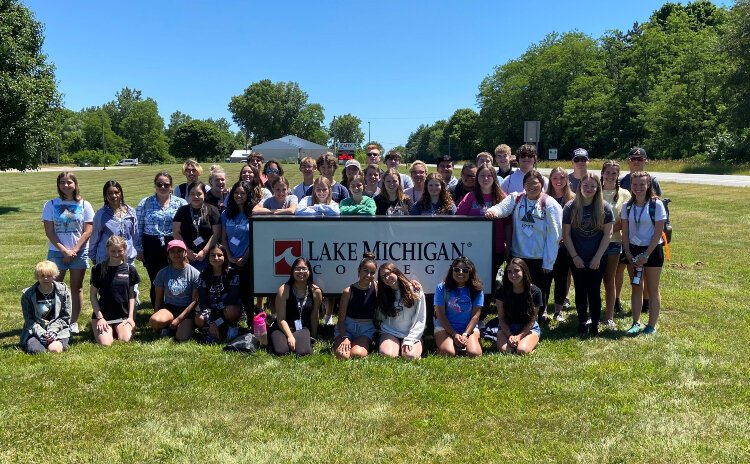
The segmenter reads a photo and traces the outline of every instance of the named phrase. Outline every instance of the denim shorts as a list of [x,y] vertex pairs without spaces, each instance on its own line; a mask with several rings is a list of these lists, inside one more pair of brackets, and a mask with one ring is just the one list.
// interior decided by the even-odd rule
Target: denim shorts
[[[345,326],[346,336],[352,341],[359,337],[366,337],[370,340],[373,340],[375,328],[373,320],[360,320],[347,317],[345,319]],[[334,337],[340,336],[338,323],[334,330]]]
[[[434,319],[434,332],[432,333],[436,333],[441,331],[445,331],[445,327],[444,329],[441,324],[439,319],[437,317],[435,318]],[[479,330],[476,326],[473,330],[478,332]],[[453,327],[454,331],[459,332],[455,327]]]
[[63,256],[62,252],[55,250],[48,250],[47,259],[55,263],[61,272],[70,269],[82,269],[84,270],[89,268],[88,255],[87,249],[81,250],[73,260],[67,264],[63,262]]
[[610,242],[607,249],[604,254],[606,255],[604,256],[619,256],[622,252],[622,246],[621,242]]
[[[508,325],[512,335],[518,335],[522,330],[525,324],[516,323]],[[541,337],[541,330],[539,325],[537,321],[535,321],[533,326],[530,331],[534,333],[539,337]]]

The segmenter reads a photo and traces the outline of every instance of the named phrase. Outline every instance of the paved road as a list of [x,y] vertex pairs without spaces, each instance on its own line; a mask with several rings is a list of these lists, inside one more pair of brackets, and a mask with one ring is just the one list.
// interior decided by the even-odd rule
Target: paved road
[[[660,182],[670,182],[692,184],[712,185],[736,187],[750,187],[750,176],[740,175],[723,175],[701,174],[673,173],[667,172],[651,172]],[[102,167],[93,166],[89,167],[79,167],[66,167],[65,169],[76,171],[81,171],[102,170]],[[29,171],[30,173],[37,172],[58,172],[62,169],[58,167],[53,168],[49,167],[44,167],[36,171]],[[108,166],[106,170],[115,169],[128,169],[128,166]],[[550,168],[540,168],[539,170],[545,175],[549,175]],[[0,171],[0,173],[5,172],[17,172],[10,169],[10,171]],[[457,171],[461,166],[456,166]],[[435,167],[434,163],[431,167]]]

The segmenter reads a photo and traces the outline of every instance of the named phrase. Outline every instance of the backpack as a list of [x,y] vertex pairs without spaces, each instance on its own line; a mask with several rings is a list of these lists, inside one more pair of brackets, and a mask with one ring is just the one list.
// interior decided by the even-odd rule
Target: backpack
[[[671,243],[672,233],[672,228],[670,218],[670,214],[668,204],[672,201],[668,198],[661,199],[665,209],[666,217],[663,233],[665,241],[667,244]],[[655,205],[656,203],[654,199],[649,199],[649,216],[653,224],[655,224]],[[632,203],[628,203],[626,206],[626,213],[629,218],[630,212],[632,207]]]

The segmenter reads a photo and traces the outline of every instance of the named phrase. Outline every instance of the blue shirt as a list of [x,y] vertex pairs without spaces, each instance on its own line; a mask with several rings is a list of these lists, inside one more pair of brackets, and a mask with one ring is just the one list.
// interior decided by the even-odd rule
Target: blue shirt
[[109,205],[103,205],[95,214],[93,222],[93,229],[91,237],[89,241],[89,255],[95,263],[105,262],[108,258],[106,246],[107,240],[113,235],[117,235],[121,237],[126,241],[127,247],[126,253],[128,262],[132,264],[137,254],[134,244],[134,239],[137,232],[137,222],[136,211],[130,206],[124,205],[125,211],[124,215],[119,219]]
[[463,332],[471,318],[473,307],[482,307],[484,304],[484,293],[480,291],[472,301],[471,295],[468,286],[460,287],[456,290],[451,291],[444,289],[444,281],[438,284],[434,297],[434,306],[444,306],[445,310],[445,314],[453,329],[459,333]]
[[135,247],[138,252],[143,252],[142,239],[142,235],[150,235],[162,237],[171,236],[173,219],[178,209],[182,206],[189,204],[182,198],[171,194],[167,207],[163,209],[157,200],[156,195],[152,195],[141,200],[136,209],[137,222],[138,232],[135,237]]
[[221,220],[230,253],[235,258],[241,257],[247,252],[249,245],[249,220],[243,212],[239,212],[235,218],[229,218],[226,209],[221,214]]

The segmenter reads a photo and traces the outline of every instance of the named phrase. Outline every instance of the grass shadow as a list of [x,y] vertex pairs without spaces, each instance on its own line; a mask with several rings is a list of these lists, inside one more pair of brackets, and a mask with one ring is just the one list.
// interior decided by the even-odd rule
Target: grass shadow
[[13,206],[0,206],[0,215],[18,212],[22,209],[21,208]]

